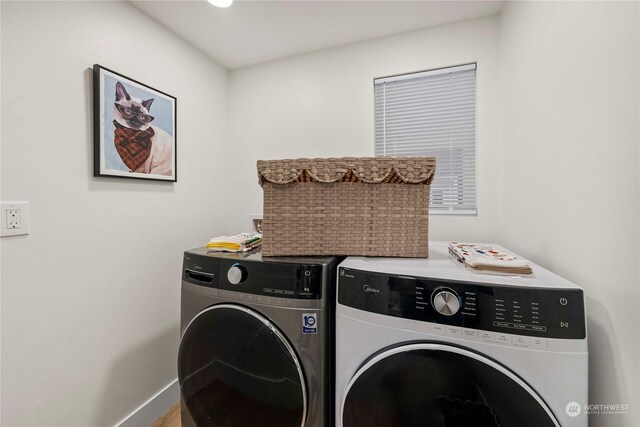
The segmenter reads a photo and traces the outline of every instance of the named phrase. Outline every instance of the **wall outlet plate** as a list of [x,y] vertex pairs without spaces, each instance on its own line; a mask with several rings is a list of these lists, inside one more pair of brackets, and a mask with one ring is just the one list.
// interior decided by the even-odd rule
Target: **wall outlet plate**
[[29,234],[29,221],[28,202],[0,202],[0,237],[16,236]]
[[250,224],[250,228],[253,232],[257,232],[262,233],[262,225],[263,215],[261,214],[250,214],[249,217],[251,222]]

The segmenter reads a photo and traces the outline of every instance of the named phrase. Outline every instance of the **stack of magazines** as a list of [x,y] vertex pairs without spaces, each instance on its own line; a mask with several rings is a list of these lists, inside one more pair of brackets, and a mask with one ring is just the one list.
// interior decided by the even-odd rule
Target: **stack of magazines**
[[517,258],[515,255],[496,245],[492,244],[449,242],[449,251],[451,255],[469,269],[476,272],[481,272],[505,274],[518,275],[527,275],[532,274],[532,269],[526,260]]
[[247,252],[261,246],[262,242],[262,234],[258,233],[242,233],[234,236],[222,236],[213,238],[205,245],[210,251],[241,252]]

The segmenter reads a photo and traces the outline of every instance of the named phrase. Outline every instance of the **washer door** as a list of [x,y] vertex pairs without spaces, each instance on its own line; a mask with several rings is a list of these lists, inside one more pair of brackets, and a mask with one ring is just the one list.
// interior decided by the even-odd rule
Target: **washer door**
[[282,333],[266,318],[257,312],[242,306],[230,304],[219,304],[203,310],[189,323],[182,336],[178,357],[178,374],[183,402],[197,426],[231,426],[270,425],[298,427],[304,425],[307,409],[306,385],[300,363],[291,345]]
[[342,418],[344,427],[397,426],[463,427],[560,426],[558,422],[544,401],[521,379],[503,366],[477,353],[461,348],[436,343],[419,343],[399,346],[382,352],[372,358],[359,369],[349,383],[342,406]]

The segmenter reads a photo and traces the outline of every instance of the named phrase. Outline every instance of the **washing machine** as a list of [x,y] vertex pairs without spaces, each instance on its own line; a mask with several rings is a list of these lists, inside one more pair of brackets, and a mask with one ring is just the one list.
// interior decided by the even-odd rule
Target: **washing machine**
[[583,409],[588,397],[588,360],[584,294],[582,288],[534,264],[531,278],[472,273],[448,255],[448,243],[430,242],[430,259],[347,258],[339,265],[338,272],[336,315],[336,425],[348,427],[423,426],[438,427],[477,426],[506,427],[587,426],[587,417]]
[[205,247],[184,252],[181,300],[181,337],[178,358],[178,375],[180,388],[182,426],[241,426],[324,427],[332,424],[333,404],[332,382],[333,378],[332,316],[337,258],[262,258],[259,250],[242,254],[208,252]]

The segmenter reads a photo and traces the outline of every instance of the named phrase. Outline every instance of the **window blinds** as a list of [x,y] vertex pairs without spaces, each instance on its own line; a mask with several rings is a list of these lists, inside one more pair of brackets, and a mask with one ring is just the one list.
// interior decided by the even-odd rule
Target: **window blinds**
[[375,141],[375,156],[436,156],[436,173],[431,185],[430,213],[476,214],[476,176],[475,172],[476,134],[476,63],[460,66],[384,78],[374,79]]

